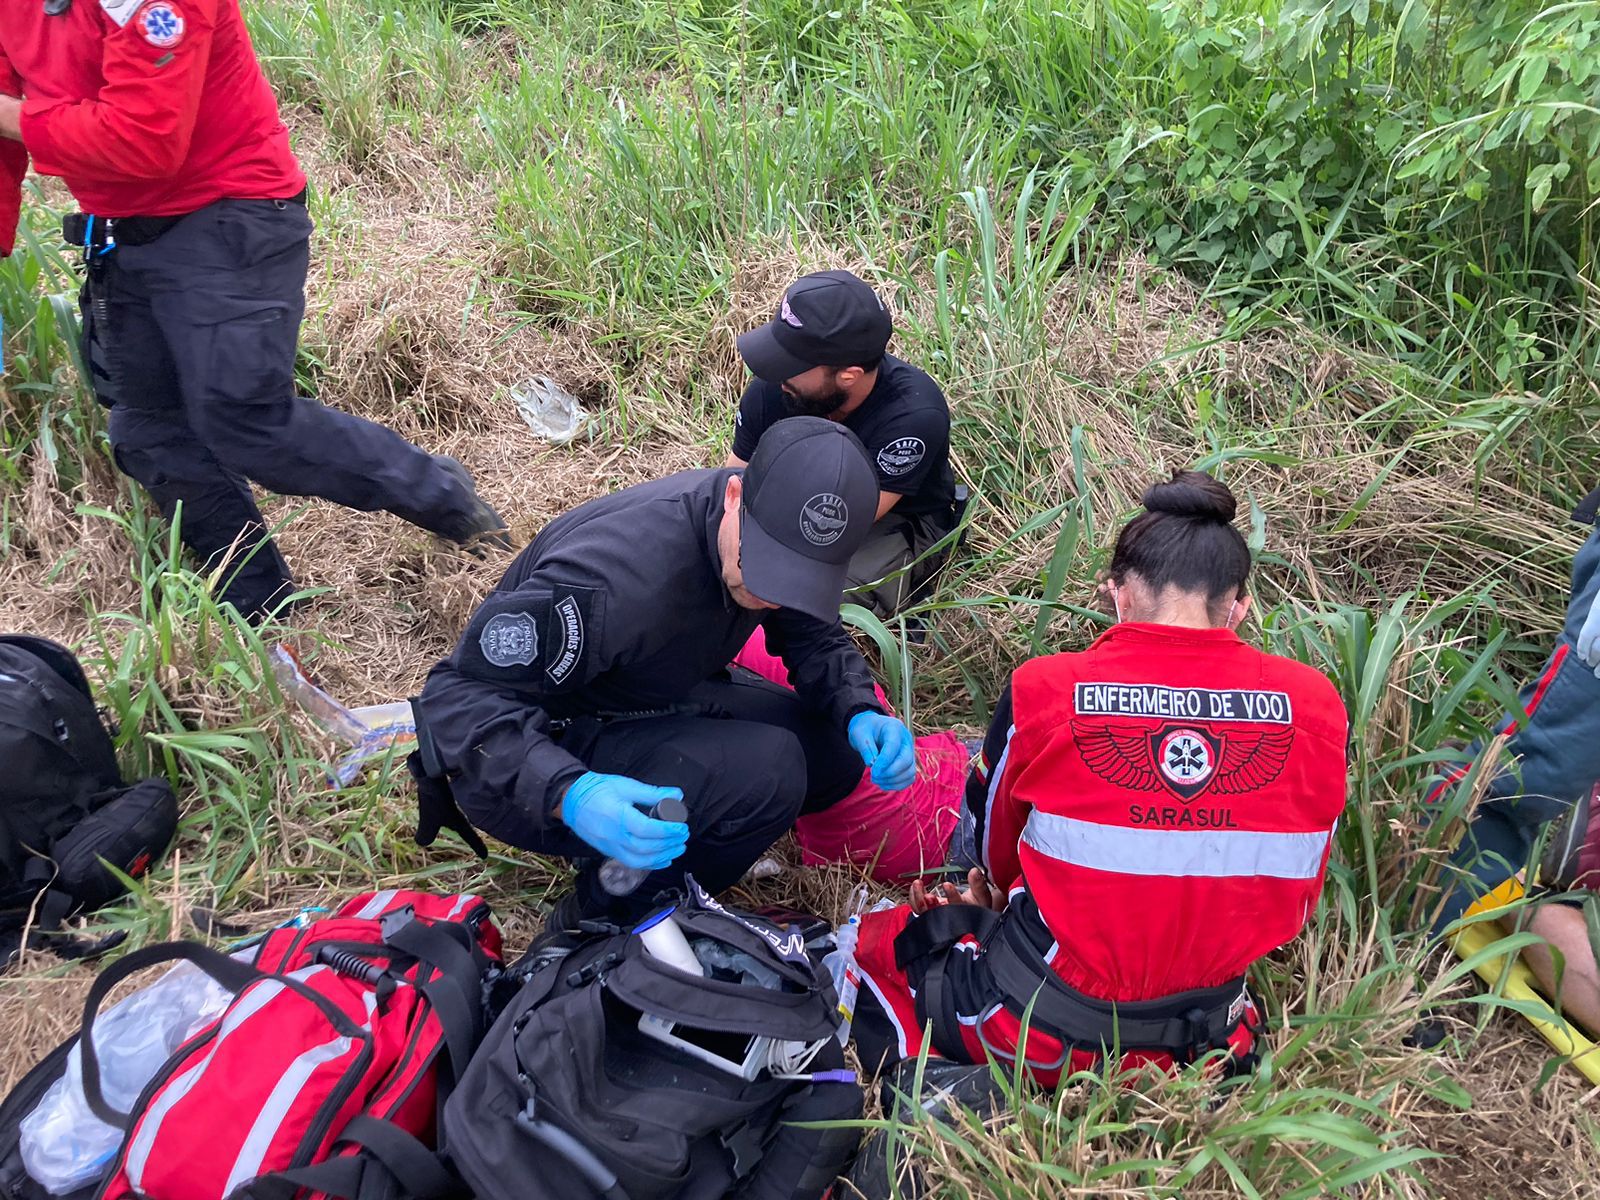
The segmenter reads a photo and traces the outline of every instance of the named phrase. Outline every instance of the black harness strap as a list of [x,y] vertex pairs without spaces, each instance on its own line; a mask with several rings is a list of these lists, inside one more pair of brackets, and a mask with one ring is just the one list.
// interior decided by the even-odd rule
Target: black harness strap
[[1047,964],[1013,921],[1003,923],[998,935],[986,946],[983,960],[1007,1007],[1020,1016],[1032,1003],[1032,1020],[1052,1032],[1059,1031],[1075,1046],[1098,1051],[1111,1046],[1140,1049],[1159,1048],[1182,1056],[1223,1044],[1240,1021],[1244,981],[1242,977],[1217,987],[1187,991],[1149,1001],[1112,1002],[1090,997],[1068,986]]
[[896,966],[904,972],[917,960],[945,951],[970,934],[985,942],[1001,923],[1002,917],[986,908],[962,904],[936,907],[910,921],[894,942]]
[[352,1118],[340,1133],[339,1142],[360,1146],[363,1153],[342,1155],[302,1168],[273,1173],[252,1180],[244,1191],[256,1200],[290,1200],[304,1192],[321,1193],[350,1200],[392,1200],[395,1196],[420,1200],[439,1200],[463,1192],[463,1186],[444,1166],[437,1155],[414,1136],[386,1121],[362,1115]]
[[953,992],[947,985],[946,972],[953,950],[948,950],[927,960],[922,983],[916,998],[918,1018],[929,1031],[935,1048],[946,1059],[956,1062],[966,1061],[969,1057],[960,1033],[960,1016],[955,1006]]
[[938,907],[910,922],[895,942],[896,963],[914,982],[917,967],[922,975],[917,996],[918,1018],[932,1026],[933,1045],[945,1058],[964,1062],[968,1057],[960,1036],[959,1016],[946,976],[952,947],[965,936],[974,935],[984,943],[978,965],[987,973],[997,1000],[1016,1016],[1069,1045],[1097,1053],[1115,1045],[1124,1049],[1160,1049],[1187,1060],[1223,1044],[1239,1025],[1246,990],[1243,977],[1215,987],[1192,990],[1149,1001],[1111,1002],[1088,996],[1067,985],[1046,963],[1051,936],[1030,896],[1022,894],[1003,917],[969,905]]
[[128,976],[153,965],[179,960],[190,962],[230,991],[237,992],[251,983],[268,978],[262,971],[197,943],[177,942],[146,947],[129,953],[99,975],[85,1000],[80,1035],[82,1082],[85,1098],[90,1108],[99,1119],[117,1128],[126,1128],[131,1115],[113,1110],[103,1096],[100,1079],[100,1071],[91,1031],[101,1005],[113,989]]
[[954,945],[969,935],[986,942],[1002,923],[1002,919],[989,909],[970,905],[948,905],[934,908],[912,920],[894,942],[897,967],[911,975],[913,964],[921,964],[922,975],[916,996],[917,1017],[930,1032],[935,1049],[948,1060],[960,1062],[969,1058],[960,1033],[960,1016],[946,975]]
[[443,928],[412,920],[385,937],[387,945],[435,968],[439,976],[418,983],[418,988],[431,1004],[440,1023],[454,1080],[464,1071],[481,1036],[480,984],[482,972],[470,953]]

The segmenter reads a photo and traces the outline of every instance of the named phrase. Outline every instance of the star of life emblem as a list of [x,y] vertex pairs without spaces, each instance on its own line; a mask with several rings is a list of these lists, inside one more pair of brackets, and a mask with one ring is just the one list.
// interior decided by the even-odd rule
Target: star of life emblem
[[159,2],[147,6],[138,16],[138,25],[144,39],[153,46],[163,48],[175,45],[181,40],[185,29],[184,18],[171,3]]
[[1216,765],[1211,745],[1198,731],[1187,729],[1179,729],[1167,732],[1160,742],[1157,751],[1157,766],[1165,778],[1180,789],[1196,789],[1211,777]]

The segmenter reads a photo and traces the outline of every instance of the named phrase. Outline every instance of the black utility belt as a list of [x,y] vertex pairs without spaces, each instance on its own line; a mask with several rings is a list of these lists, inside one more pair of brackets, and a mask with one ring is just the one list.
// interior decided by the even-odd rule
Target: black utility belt
[[[191,213],[162,216],[105,217],[79,212],[65,215],[62,224],[63,239],[70,245],[90,249],[98,249],[110,245],[138,246],[152,243]],[[302,189],[297,195],[275,201],[282,204],[306,205],[308,189]]]
[[[917,989],[918,1018],[932,1024],[936,1049],[959,1060],[959,1015],[944,974],[950,948],[965,935],[978,936],[984,949],[979,962],[986,971],[996,999],[1014,1015],[1069,1045],[1096,1052],[1113,1045],[1125,1050],[1163,1050],[1187,1061],[1224,1044],[1245,1019],[1248,998],[1243,977],[1215,986],[1145,1001],[1113,1002],[1089,996],[1067,985],[1045,961],[1044,950],[1029,937],[1028,926],[1044,929],[1035,912],[1022,911],[1002,917],[982,907],[959,905],[935,908],[910,922],[894,942],[897,963]],[[1026,894],[1013,904],[1024,911],[1034,904]]]

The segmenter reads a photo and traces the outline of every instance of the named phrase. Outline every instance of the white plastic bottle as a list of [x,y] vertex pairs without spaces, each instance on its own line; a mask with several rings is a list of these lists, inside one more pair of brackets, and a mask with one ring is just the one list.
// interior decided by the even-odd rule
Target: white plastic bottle
[[649,953],[668,965],[685,972],[703,976],[704,970],[673,916],[676,909],[673,905],[647,917],[633,932],[638,935]]
[[[649,868],[630,867],[613,858],[606,858],[598,869],[598,879],[602,887],[608,894],[620,896],[632,894],[652,872]],[[688,810],[681,800],[668,797],[658,801],[647,814],[650,818],[667,822],[688,823]]]

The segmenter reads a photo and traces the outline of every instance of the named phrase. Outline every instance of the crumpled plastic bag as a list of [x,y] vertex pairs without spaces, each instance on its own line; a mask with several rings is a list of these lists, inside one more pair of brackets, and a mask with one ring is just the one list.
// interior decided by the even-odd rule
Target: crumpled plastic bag
[[286,646],[278,645],[269,652],[274,676],[285,696],[295,701],[317,725],[337,741],[351,747],[328,772],[335,789],[347,787],[358,780],[369,763],[392,754],[402,758],[415,747],[417,734],[414,715],[409,702],[401,701],[350,709],[311,682],[295,655]]
[[[94,1043],[100,1067],[102,1092],[109,1106],[127,1113],[157,1072],[184,1042],[213,1022],[232,1000],[232,993],[186,961],[175,966],[155,982],[99,1014],[94,1023]],[[20,1154],[30,1176],[53,1195],[64,1195],[98,1180],[122,1142],[123,1131],[100,1120],[89,1107],[83,1091],[81,1045],[73,1045],[63,1072],[20,1125]]]

